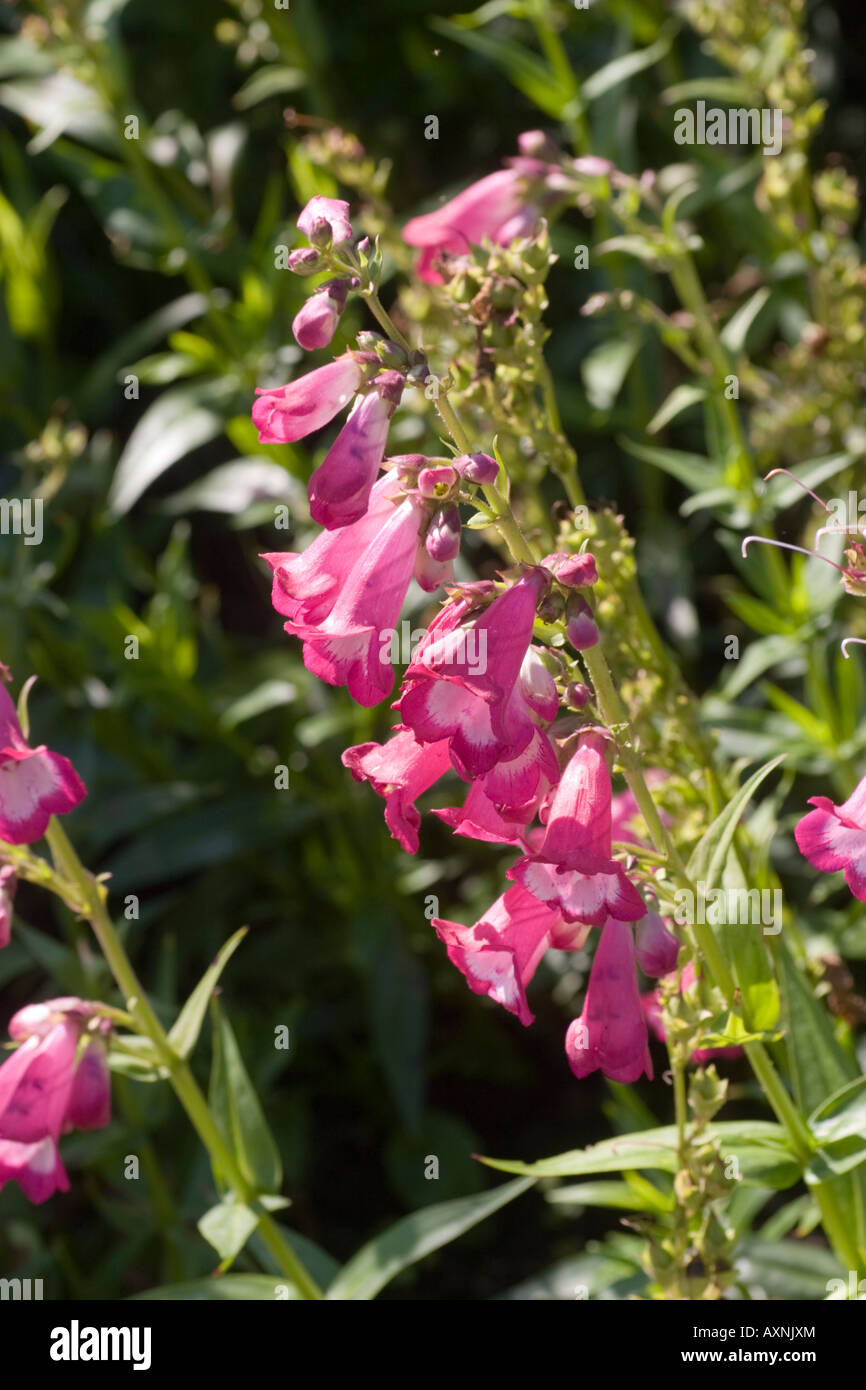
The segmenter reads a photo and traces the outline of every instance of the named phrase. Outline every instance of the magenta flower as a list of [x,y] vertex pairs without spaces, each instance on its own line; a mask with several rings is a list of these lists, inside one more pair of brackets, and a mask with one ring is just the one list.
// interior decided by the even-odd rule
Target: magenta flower
[[68,1190],[69,1183],[56,1145],[61,1134],[72,1128],[99,1128],[109,1120],[109,1087],[104,1045],[100,1039],[89,1034],[85,1050],[77,1061],[79,1041],[95,1006],[74,997],[63,997],[19,1010],[9,1024],[9,1033],[22,1044],[0,1067],[0,1187],[10,1179],[18,1182],[28,1199],[39,1204],[58,1190]]
[[447,742],[421,745],[410,731],[401,729],[384,745],[372,742],[345,749],[341,760],[357,781],[368,781],[376,793],[385,800],[385,820],[392,837],[398,841],[406,852],[413,854],[418,850],[418,834],[421,817],[415,806],[416,799],[430,788],[450,767]]
[[497,899],[481,919],[471,927],[438,918],[433,919],[433,924],[452,962],[464,975],[474,993],[486,994],[516,1016],[527,1027],[533,1020],[526,998],[526,989],[545,950],[552,945],[565,949],[578,949],[581,944],[570,931],[562,938],[563,925],[558,912],[544,906],[518,886],[513,886]]
[[298,217],[297,226],[314,245],[321,247],[330,244],[337,248],[352,240],[354,235],[349,216],[349,204],[345,201],[317,195],[310,199]]
[[800,851],[817,870],[824,872],[844,871],[845,881],[853,895],[861,901],[866,901],[866,776],[863,777],[853,793],[845,802],[838,806],[825,796],[811,798],[809,804],[816,808],[801,819],[795,829],[795,838]]
[[0,869],[0,949],[9,944],[11,933],[11,928],[13,913],[13,903],[17,886],[17,881],[14,867],[10,865],[3,865]]
[[357,521],[337,531],[322,531],[302,553],[286,552],[265,553],[261,556],[273,571],[272,604],[276,611],[296,623],[319,623],[328,616],[350,571],[379,533],[396,508],[394,498],[399,489],[399,480],[393,472],[381,477],[372,488],[368,509]]
[[[464,254],[471,245],[480,245],[485,238],[502,245],[527,232],[538,219],[538,211],[527,203],[526,185],[522,170],[508,168],[486,176],[434,211],[411,219],[403,229],[404,241],[422,250],[417,265],[419,276],[428,283],[442,283],[442,276],[432,267],[443,253]],[[539,171],[547,166],[538,164]]]
[[[529,647],[538,600],[550,582],[546,570],[531,568],[474,620],[461,623],[463,616],[472,617],[466,600],[448,605],[434,622],[407,670],[399,706],[402,722],[413,729],[421,742],[435,742],[448,737],[453,766],[468,781],[521,754],[538,731],[534,708],[522,688],[516,688]],[[539,745],[535,744],[536,757],[544,756]],[[542,703],[547,709],[547,692]]]
[[41,838],[52,814],[62,814],[74,809],[86,795],[86,789],[68,759],[47,749],[44,744],[32,749],[25,740],[14,704],[5,688],[0,685],[0,838],[12,844],[30,844]]
[[675,969],[679,950],[679,942],[666,926],[664,921],[657,913],[650,911],[635,926],[635,944],[637,961],[646,976],[659,977],[669,974]]
[[350,356],[343,356],[282,387],[267,389],[257,388],[257,398],[252,407],[252,419],[259,433],[259,442],[269,444],[296,441],[326,425],[355,396],[363,377],[363,368]]
[[420,504],[411,497],[399,505],[345,575],[333,606],[322,621],[290,620],[285,624],[286,631],[303,639],[303,658],[308,670],[331,685],[346,686],[356,702],[369,707],[388,697],[393,687],[393,668],[382,652],[382,635],[393,631],[411,579],[416,555],[422,513]]
[[[483,778],[472,783],[462,806],[433,809],[431,813],[451,827],[454,833],[483,842],[512,844],[527,850],[527,828],[524,820],[509,819],[501,815],[485,792]],[[438,747],[442,745],[425,745],[429,747]]]
[[326,347],[332,340],[346,303],[348,284],[347,280],[334,279],[319,287],[305,302],[294,318],[292,325],[293,334],[301,347],[310,351]]
[[358,520],[366,511],[371,491],[384,457],[390,420],[402,394],[403,379],[398,372],[386,371],[377,376],[372,390],[357,401],[346,423],[320,466],[312,474],[309,485],[310,512],[314,520],[329,530],[342,528]]
[[638,989],[635,961],[635,944],[630,926],[610,917],[605,924],[593,959],[583,1012],[567,1029],[565,1045],[567,1057],[574,1076],[582,1079],[599,1068],[611,1081],[634,1083],[643,1072],[652,1079],[653,1073],[648,1043],[647,1026]]
[[556,904],[566,920],[599,926],[611,915],[622,921],[636,921],[646,914],[645,904],[619,864],[611,858],[611,784],[605,756],[606,734],[597,730],[587,730],[580,735],[577,748],[553,796],[543,842],[537,853],[523,857],[508,872],[508,877],[522,884],[542,902]]

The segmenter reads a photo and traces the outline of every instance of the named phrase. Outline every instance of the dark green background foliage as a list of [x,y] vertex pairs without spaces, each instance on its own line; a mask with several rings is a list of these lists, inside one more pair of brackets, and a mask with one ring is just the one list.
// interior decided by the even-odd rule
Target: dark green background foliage
[[[222,979],[222,997],[283,1153],[291,1225],[343,1259],[384,1223],[429,1201],[476,1192],[491,1182],[471,1153],[534,1158],[632,1126],[670,1119],[665,1087],[622,1088],[571,1078],[561,1044],[580,992],[573,961],[543,966],[532,990],[539,1019],[531,1030],[468,991],[425,919],[425,896],[438,895],[441,914],[469,921],[500,892],[508,853],[456,839],[427,817],[418,858],[406,858],[385,832],[381,802],[340,767],[341,749],[385,732],[389,710],[364,711],[309,676],[271,608],[262,551],[297,547],[310,537],[304,493],[312,452],[260,449],[248,418],[254,384],[287,379],[299,360],[289,328],[306,288],[274,265],[274,245],[293,242],[298,189],[316,173],[286,159],[297,143],[281,115],[287,103],[353,131],[373,158],[394,161],[388,195],[401,219],[512,155],[517,133],[544,120],[492,62],[436,29],[451,7],[408,0],[299,0],[266,16],[274,44],[255,57],[242,31],[262,18],[204,0],[133,0],[116,7],[114,52],[143,123],[165,137],[168,163],[157,168],[161,205],[98,115],[25,149],[57,91],[41,87],[14,41],[0,59],[3,281],[1,303],[3,496],[48,495],[43,545],[0,537],[0,652],[19,684],[33,672],[32,735],[73,758],[90,794],[66,824],[86,864],[110,875],[111,906],[121,921],[126,894],[140,897],[140,920],[125,923],[126,944],[166,1024],[223,941],[244,922],[252,929]],[[73,1190],[33,1210],[11,1185],[0,1196],[0,1273],[44,1276],[48,1297],[114,1297],[209,1271],[217,1261],[194,1227],[214,1196],[205,1157],[167,1089],[117,1077],[111,1127],[63,1141]],[[589,292],[642,281],[629,263],[577,274],[569,249],[588,235],[576,213],[556,232],[561,258],[551,280],[551,353],[562,410],[593,501],[615,500],[639,541],[642,579],[653,612],[701,692],[719,677],[722,634],[733,630],[718,579],[732,571],[705,512],[682,520],[679,485],[619,451],[617,437],[641,431],[677,378],[648,338],[621,394],[590,404],[580,363],[618,324],[578,316]],[[397,1282],[385,1297],[490,1297],[573,1253],[616,1222],[608,1215],[547,1206],[532,1193]],[[0,954],[0,1021],[29,999],[60,993],[115,997],[88,933],[43,894],[22,886],[13,944]],[[632,173],[679,159],[662,88],[717,69],[685,26],[665,59],[593,105],[592,148]],[[810,17],[829,114],[818,143],[864,175],[864,16],[821,4]],[[578,17],[563,3],[566,41],[579,77],[656,37],[671,8],[654,0],[611,0]],[[703,214],[701,268],[711,295],[768,236],[748,183]],[[218,325],[205,317],[173,250],[181,235],[225,300]],[[232,490],[195,487],[219,466],[251,455],[271,465],[261,476],[242,467]],[[252,72],[291,68],[273,95],[236,97]],[[75,44],[35,32],[46,59],[78,74]],[[148,447],[125,449],[138,420],[163,397]],[[273,500],[290,504],[294,532],[273,532]],[[495,31],[506,39],[526,36],[505,5]],[[733,1068],[745,1114],[755,1113],[745,1070]],[[122,1179],[124,1155],[142,1156],[142,1181]],[[702,449],[687,422],[675,431],[676,447]],[[470,560],[481,573],[494,561],[472,538]],[[440,1182],[424,1182],[425,1155],[439,1155]],[[31,10],[22,4],[3,16],[11,35]],[[290,790],[274,791],[274,766],[290,766]],[[125,399],[124,376],[136,369],[142,397]],[[291,1028],[290,1051],[273,1048],[276,1025]],[[362,325],[358,310],[347,316],[337,347]],[[424,140],[424,118],[439,117],[440,140]],[[127,635],[139,636],[139,660],[123,658]],[[255,1242],[236,1268],[258,1269]],[[204,1041],[194,1062],[207,1075]]]

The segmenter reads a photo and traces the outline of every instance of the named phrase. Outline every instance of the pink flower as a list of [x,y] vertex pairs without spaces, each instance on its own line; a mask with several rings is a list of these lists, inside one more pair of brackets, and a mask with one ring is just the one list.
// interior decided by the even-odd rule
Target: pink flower
[[371,491],[384,457],[390,420],[402,393],[403,379],[397,372],[389,371],[380,374],[370,392],[359,399],[322,464],[312,474],[309,485],[310,512],[314,520],[329,530],[345,527],[358,520],[366,510]]
[[378,534],[395,509],[394,498],[399,489],[399,481],[395,474],[389,473],[380,478],[372,488],[368,509],[359,520],[337,531],[322,531],[302,553],[285,552],[268,553],[261,556],[273,570],[272,604],[276,611],[294,622],[319,623],[328,616],[350,571]]
[[24,738],[14,704],[5,688],[0,687],[0,838],[12,844],[31,844],[42,837],[52,814],[64,814],[77,806],[86,794],[86,789],[68,759],[47,749],[44,744],[32,749]]
[[532,741],[534,756],[530,766],[521,769],[520,797],[525,803],[533,793],[529,784],[538,780],[536,763],[546,755],[542,745],[535,737],[541,717],[532,702],[540,703],[546,714],[550,706],[548,689],[540,696],[533,693],[531,679],[528,690],[519,680],[529,647],[538,599],[546,588],[550,577],[541,568],[531,568],[479,616],[463,624],[461,618],[472,615],[467,600],[447,605],[434,622],[407,670],[399,706],[402,721],[425,743],[449,738],[452,761],[459,774],[469,780],[492,770],[494,766],[515,759]]
[[98,1128],[108,1123],[110,1102],[107,1064],[102,1040],[89,1034],[84,1052],[78,1058],[78,1046],[95,1006],[74,997],[63,997],[19,1010],[9,1024],[9,1033],[22,1044],[0,1067],[0,1185],[15,1179],[30,1200],[39,1204],[57,1190],[68,1190],[69,1184],[57,1147],[60,1134],[71,1128]]
[[637,961],[646,976],[659,977],[669,974],[675,969],[679,950],[679,941],[667,928],[663,919],[657,913],[649,911],[637,924],[635,930],[635,944]]
[[433,919],[433,924],[452,962],[463,973],[473,992],[487,995],[517,1016],[526,1027],[534,1020],[526,1000],[526,988],[545,950],[551,945],[566,949],[577,949],[584,943],[565,928],[558,913],[544,906],[518,886],[513,886],[497,899],[480,920],[472,927],[438,918]]
[[344,280],[334,279],[319,287],[305,302],[293,320],[292,331],[299,345],[306,350],[322,349],[331,342],[346,303],[348,282]]
[[[451,827],[455,834],[485,842],[513,844],[527,850],[527,828],[524,820],[515,818],[509,819],[501,815],[485,792],[483,778],[472,783],[462,806],[433,809],[431,813]],[[441,745],[426,745],[431,748]]]
[[643,1072],[652,1079],[653,1072],[649,1050],[647,1028],[637,984],[634,942],[630,926],[610,917],[605,924],[593,961],[582,1015],[568,1027],[565,1045],[569,1064],[576,1077],[583,1078],[599,1068],[611,1081],[634,1083]]
[[611,915],[622,921],[636,921],[646,914],[645,904],[620,865],[611,858],[611,784],[605,756],[606,737],[601,731],[589,730],[580,735],[577,749],[560,781],[553,798],[542,844],[538,852],[521,858],[507,876],[520,883],[543,902],[556,904],[567,921],[599,926]]
[[260,443],[282,443],[296,441],[326,425],[354,396],[362,382],[363,368],[350,356],[344,356],[310,372],[285,386],[271,389],[257,388],[257,398],[252,409],[252,419],[258,430]]
[[480,245],[485,238],[504,246],[530,227],[537,218],[537,211],[528,206],[523,170],[508,168],[486,176],[434,211],[411,219],[403,229],[403,237],[408,244],[423,249],[417,265],[419,276],[428,283],[442,283],[442,277],[432,266],[444,252],[463,254],[472,245]]
[[10,938],[13,913],[13,903],[17,886],[17,881],[14,867],[10,865],[3,865],[0,869],[0,949],[9,944]]
[[384,745],[371,742],[345,749],[341,760],[357,781],[367,780],[377,794],[385,799],[385,821],[392,835],[407,853],[417,853],[420,815],[415,806],[416,799],[430,788],[450,767],[447,743],[419,744],[410,731],[401,729]]
[[828,873],[844,870],[845,881],[853,895],[861,901],[866,901],[866,776],[863,777],[853,793],[845,802],[838,806],[825,796],[811,798],[809,804],[816,808],[801,819],[795,829],[795,838],[800,851],[817,870]]
[[320,247],[329,244],[338,247],[352,240],[354,235],[349,218],[349,204],[345,201],[317,195],[310,199],[298,217],[297,226],[311,242]]
[[383,635],[393,631],[411,579],[417,550],[421,516],[421,505],[411,497],[398,506],[345,576],[335,601],[323,621],[291,620],[285,624],[286,631],[304,640],[303,657],[307,669],[329,684],[348,687],[350,695],[361,704],[369,707],[386,698],[393,688],[393,670],[383,651]]

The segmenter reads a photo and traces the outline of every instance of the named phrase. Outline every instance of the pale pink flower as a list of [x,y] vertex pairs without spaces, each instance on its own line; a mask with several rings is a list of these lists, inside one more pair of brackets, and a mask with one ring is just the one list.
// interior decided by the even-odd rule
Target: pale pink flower
[[866,776],[864,776],[850,797],[840,805],[836,805],[826,796],[811,797],[809,804],[816,808],[801,819],[795,828],[795,838],[800,851],[816,869],[825,873],[844,871],[845,881],[853,895],[861,901],[866,901]]
[[371,390],[357,401],[346,423],[320,466],[312,474],[309,485],[310,512],[314,520],[330,530],[344,527],[358,520],[366,511],[371,491],[384,457],[390,421],[402,393],[403,379],[396,371],[385,371],[377,377]]
[[294,442],[322,428],[355,396],[363,377],[363,367],[348,354],[312,371],[285,386],[267,389],[257,388],[257,399],[252,406],[252,419],[258,431],[260,443],[277,443]]
[[297,220],[297,226],[315,246],[332,245],[337,248],[352,240],[354,235],[349,216],[349,205],[347,201],[316,195],[308,201]]
[[422,250],[417,266],[420,277],[429,283],[441,283],[442,277],[433,267],[443,253],[463,254],[473,245],[479,245],[486,239],[504,245],[529,230],[538,218],[538,210],[528,204],[524,169],[510,168],[487,175],[432,212],[411,219],[403,229],[404,241]]

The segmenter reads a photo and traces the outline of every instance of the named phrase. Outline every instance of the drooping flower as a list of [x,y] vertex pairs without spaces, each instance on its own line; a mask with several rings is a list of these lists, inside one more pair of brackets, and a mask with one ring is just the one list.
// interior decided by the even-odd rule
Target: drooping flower
[[442,277],[433,266],[443,253],[465,254],[471,245],[480,245],[485,238],[504,246],[514,239],[529,232],[538,219],[538,209],[527,200],[526,175],[533,172],[543,175],[547,167],[539,161],[521,161],[521,166],[497,171],[473,183],[459,194],[432,212],[411,219],[403,229],[404,241],[422,250],[416,267],[421,278],[429,283],[441,283]]
[[304,552],[275,552],[261,555],[273,572],[272,602],[276,611],[295,622],[314,623],[323,621],[331,611],[350,571],[378,534],[395,509],[395,499],[399,491],[399,480],[393,472],[380,477],[372,488],[368,509],[357,521],[337,531],[322,531]]
[[584,932],[578,940],[572,929],[566,928],[558,912],[544,906],[518,886],[512,886],[494,902],[481,919],[470,927],[440,918],[433,918],[433,924],[452,962],[463,974],[473,992],[487,995],[519,1018],[526,1027],[534,1020],[526,998],[526,988],[548,946],[578,950],[585,938]]
[[293,320],[292,331],[299,345],[309,351],[324,348],[331,342],[346,304],[349,282],[343,279],[333,279],[320,286],[305,302]]
[[257,399],[252,406],[252,419],[259,433],[259,442],[268,444],[294,442],[323,427],[355,396],[363,378],[363,367],[350,355],[346,355],[310,372],[285,386],[268,389],[256,388]]
[[352,240],[354,235],[350,220],[348,202],[317,195],[308,201],[298,218],[297,226],[316,247],[328,246],[339,247]]
[[[449,738],[452,761],[459,774],[469,781],[520,755],[539,731],[531,696],[518,683],[529,648],[537,604],[550,579],[546,571],[534,566],[474,619],[466,599],[448,605],[432,624],[407,671],[399,704],[401,719],[424,743]],[[521,792],[523,802],[534,793]],[[538,757],[543,756],[540,746],[535,747]],[[544,708],[549,702],[545,691]]]
[[393,668],[383,652],[382,633],[393,631],[412,577],[423,511],[420,502],[409,496],[394,511],[345,576],[334,603],[323,621],[291,619],[285,624],[286,631],[303,639],[303,662],[312,673],[331,685],[346,686],[355,701],[369,708],[389,696],[394,682]]
[[[455,834],[485,842],[513,844],[528,849],[526,823],[532,816],[527,816],[525,820],[509,819],[501,815],[484,790],[484,778],[472,782],[462,806],[431,809],[431,813],[450,827]],[[431,748],[441,745],[426,745]],[[445,745],[447,756],[447,741]]]
[[836,805],[826,796],[811,797],[809,804],[816,808],[801,819],[795,828],[795,838],[800,851],[817,870],[824,872],[844,871],[845,881],[853,895],[861,901],[866,901],[866,776],[864,776],[851,796],[842,805]]
[[371,491],[384,458],[390,420],[402,394],[403,378],[396,371],[385,371],[377,377],[371,390],[357,401],[346,423],[322,463],[312,474],[309,485],[310,512],[314,520],[329,530],[342,528],[358,520],[366,511]]
[[558,784],[552,800],[543,842],[536,853],[522,857],[508,872],[508,877],[520,883],[543,902],[556,905],[567,921],[599,926],[610,916],[622,921],[637,921],[646,914],[646,905],[620,865],[611,858],[611,783],[605,755],[606,735],[600,730],[586,730],[579,736],[578,747]]
[[44,744],[32,749],[24,737],[14,704],[5,688],[0,685],[0,838],[12,844],[30,844],[41,838],[52,815],[70,812],[86,796],[86,789],[68,759],[62,755],[49,751]]
[[666,926],[664,920],[656,912],[650,911],[637,922],[635,929],[635,944],[637,961],[646,976],[659,977],[669,974],[675,969],[679,950],[679,942]]
[[9,1034],[22,1045],[0,1066],[0,1187],[11,1179],[18,1182],[28,1199],[39,1204],[58,1190],[68,1190],[69,1182],[56,1145],[61,1134],[72,1128],[93,1129],[108,1123],[110,1107],[108,1074],[104,1045],[98,1035],[88,1032],[85,1050],[79,1055],[79,1045],[96,1006],[74,997],[64,997],[20,1009],[9,1023]]
[[10,865],[2,865],[0,869],[0,949],[9,944],[10,938],[13,913],[13,903],[17,886],[17,881],[14,867]]
[[643,1072],[651,1079],[653,1074],[648,1042],[647,1026],[638,989],[635,959],[635,946],[631,928],[623,922],[608,917],[593,959],[582,1015],[570,1025],[566,1035],[566,1054],[573,1073],[580,1079],[599,1069],[612,1081],[634,1083]]
[[417,853],[420,815],[415,806],[416,799],[433,785],[450,767],[447,742],[420,744],[409,730],[401,729],[383,745],[372,742],[348,748],[343,752],[341,760],[357,781],[368,781],[375,792],[385,800],[385,821],[392,835],[407,853]]

